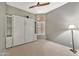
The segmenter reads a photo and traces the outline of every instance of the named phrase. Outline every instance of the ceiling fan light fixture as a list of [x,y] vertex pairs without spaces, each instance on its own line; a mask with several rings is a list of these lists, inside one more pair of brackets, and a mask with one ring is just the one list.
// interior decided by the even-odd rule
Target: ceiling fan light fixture
[[30,8],[32,8],[44,6],[51,4],[49,2],[45,3],[41,3],[41,5],[39,1],[37,4],[29,7]]

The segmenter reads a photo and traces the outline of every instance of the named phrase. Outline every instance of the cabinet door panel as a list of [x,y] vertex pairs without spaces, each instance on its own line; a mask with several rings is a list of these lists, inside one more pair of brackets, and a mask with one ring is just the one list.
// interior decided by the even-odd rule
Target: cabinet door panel
[[12,47],[12,37],[6,37],[6,48],[8,48]]
[[14,46],[17,45],[23,44],[24,42],[24,19],[26,18],[18,16],[14,16],[14,22],[13,20],[14,23],[13,28],[14,28],[13,32],[13,36]]
[[34,24],[34,19],[26,19],[25,22],[25,40],[26,42],[30,42],[36,40],[34,37],[35,36],[34,31],[35,31],[34,27],[35,29]]

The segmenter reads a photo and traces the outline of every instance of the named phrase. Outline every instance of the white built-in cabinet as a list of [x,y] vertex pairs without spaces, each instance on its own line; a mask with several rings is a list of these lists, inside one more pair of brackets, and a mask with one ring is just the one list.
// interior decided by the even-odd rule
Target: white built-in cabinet
[[7,48],[19,45],[29,42],[31,42],[37,40],[36,38],[35,31],[35,20],[33,19],[20,16],[10,15],[12,16],[7,16],[7,20],[6,18],[7,23],[6,36],[6,48]]

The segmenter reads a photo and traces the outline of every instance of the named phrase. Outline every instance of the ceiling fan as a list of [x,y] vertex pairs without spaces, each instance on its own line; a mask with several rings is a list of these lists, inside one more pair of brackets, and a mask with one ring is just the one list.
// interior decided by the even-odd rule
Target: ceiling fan
[[33,8],[43,6],[45,6],[51,4],[49,2],[40,4],[40,2],[36,3],[38,4],[28,7],[31,8]]

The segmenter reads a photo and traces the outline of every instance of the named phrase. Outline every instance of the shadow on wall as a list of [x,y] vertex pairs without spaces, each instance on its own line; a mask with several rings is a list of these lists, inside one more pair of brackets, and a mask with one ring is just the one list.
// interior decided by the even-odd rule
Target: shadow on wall
[[[64,45],[68,47],[72,48],[72,39],[71,30],[66,30],[68,31],[65,31],[56,36],[57,37],[51,40],[51,41],[55,42],[59,44]],[[74,35],[73,33],[74,37],[75,47],[77,49],[79,49],[79,31],[78,30],[74,30]]]

